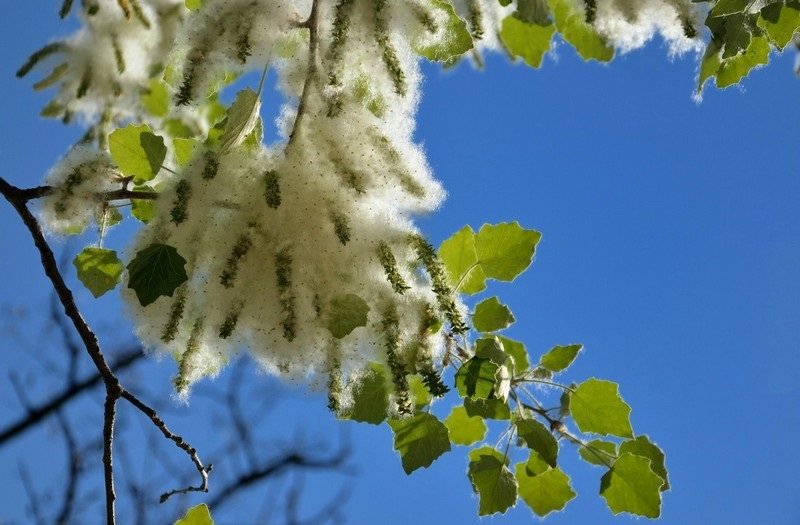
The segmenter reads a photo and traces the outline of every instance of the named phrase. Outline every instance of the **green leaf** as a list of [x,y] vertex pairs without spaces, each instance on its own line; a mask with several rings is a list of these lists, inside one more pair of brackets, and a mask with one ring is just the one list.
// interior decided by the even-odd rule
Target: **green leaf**
[[511,281],[531,264],[537,243],[541,240],[541,235],[538,231],[524,229],[516,222],[493,225],[484,224],[475,237],[475,246],[478,259],[486,276],[503,281]]
[[482,338],[477,341],[475,347],[476,347],[475,356],[491,360],[498,365],[504,365],[508,360],[508,356],[504,351],[499,338],[495,337],[490,337],[486,338]]
[[416,409],[420,410],[431,404],[433,397],[428,390],[425,385],[420,374],[415,374],[409,377],[409,388],[413,396]]
[[185,269],[186,261],[177,251],[174,247],[164,244],[154,243],[137,252],[135,258],[127,265],[129,276],[128,287],[134,290],[141,305],[147,306],[162,296],[172,297],[176,288],[189,279]]
[[403,469],[408,474],[419,468],[431,466],[432,462],[447,451],[451,450],[447,427],[431,414],[427,413],[422,413],[406,419],[394,419],[387,421],[394,433],[394,449],[400,453]]
[[462,229],[441,244],[438,253],[440,259],[444,265],[452,285],[456,291],[467,294],[475,294],[486,288],[486,277],[478,262],[475,244],[475,234],[470,226],[464,226]]
[[650,468],[650,459],[632,454],[623,454],[617,460],[609,471],[602,477],[601,482],[600,494],[604,497],[610,510],[615,514],[625,512],[650,518],[659,518],[661,506],[660,488],[665,481]]
[[473,357],[467,361],[460,367],[455,376],[456,386],[461,397],[465,397],[485,399],[494,397],[495,379],[495,375],[499,369],[498,365],[489,359],[478,357]]
[[791,41],[793,37],[800,29],[800,2],[787,2],[786,4],[780,2],[768,5],[761,10],[761,16],[758,21],[758,26],[765,30],[770,39],[779,50],[783,50],[786,45]]
[[592,59],[602,62],[608,62],[614,58],[614,48],[608,44],[597,32],[592,25],[585,23],[585,14],[574,7],[574,3],[569,0],[549,0],[557,30],[565,41],[572,45],[583,59],[588,61]]
[[558,452],[558,443],[552,433],[541,423],[535,419],[527,418],[515,421],[519,436],[527,445],[531,450],[536,451],[545,462],[552,467],[556,467]]
[[548,25],[550,22],[549,18],[550,14],[549,8],[546,0],[517,0],[517,5],[516,16],[521,20],[530,24],[536,24],[542,26]]
[[566,346],[555,346],[547,353],[542,356],[539,365],[553,372],[559,372],[569,367],[577,356],[579,352],[583,347],[580,343]]
[[189,509],[185,515],[174,523],[174,525],[215,525],[210,513],[209,509],[206,504],[200,504]]
[[525,463],[518,463],[516,467],[516,477],[520,497],[533,511],[536,515],[543,517],[551,512],[562,510],[570,500],[577,495],[571,488],[568,476],[558,468],[550,468],[543,472],[532,476]]
[[191,138],[173,138],[173,146],[177,164],[181,167],[187,166],[189,162],[201,145],[198,140]]
[[108,139],[110,154],[122,173],[127,176],[134,177],[134,184],[141,184],[154,178],[160,170],[166,155],[167,151],[163,138],[153,134],[149,126],[144,124],[138,126],[131,124],[124,128],[115,129],[110,135]]
[[464,399],[464,407],[468,416],[473,417],[480,417],[487,419],[508,420],[511,416],[510,409],[507,403],[498,399],[474,399],[468,397]]
[[483,447],[470,452],[470,461],[468,469],[468,476],[475,490],[479,495],[479,515],[483,516],[498,513],[504,513],[517,502],[517,483],[514,476],[506,466],[504,456],[490,447]]
[[744,12],[752,2],[752,0],[717,0],[710,12],[710,16],[715,17],[723,16],[738,13]]
[[747,49],[753,37],[752,29],[749,23],[749,19],[743,15],[735,15],[730,17],[726,24],[726,30],[724,34],[724,45],[722,59],[724,60],[733,56],[737,55]]
[[487,427],[482,418],[469,416],[464,407],[458,406],[453,408],[449,416],[445,419],[444,424],[449,430],[450,439],[452,443],[462,445],[469,445],[482,440],[487,432]]
[[329,304],[326,327],[335,338],[342,339],[358,327],[366,326],[368,318],[369,307],[365,301],[355,294],[346,294],[334,297]]
[[204,0],[185,0],[185,4],[186,8],[192,11],[194,11],[199,10],[202,5],[203,1]]
[[147,90],[141,95],[141,101],[142,107],[155,117],[164,117],[169,111],[169,92],[167,84],[163,81],[158,79],[152,79]]
[[717,41],[712,39],[709,43],[704,54],[700,67],[696,92],[698,96],[702,93],[703,88],[708,79],[715,77],[721,64],[721,50]]
[[473,318],[473,327],[480,332],[490,332],[504,329],[514,323],[515,319],[512,313],[508,307],[500,303],[498,297],[495,296],[484,300],[477,305],[475,311]]
[[[134,217],[144,223],[148,223],[155,215],[155,203],[153,200],[145,199],[131,199],[131,212]],[[134,191],[151,192],[155,191],[153,187],[144,185],[146,186],[138,186],[134,187]]]
[[603,435],[611,435],[628,438],[633,437],[629,416],[631,409],[619,395],[617,383],[592,378],[580,384],[570,396],[570,410],[573,419],[582,432],[591,432]]
[[386,419],[388,407],[388,396],[387,377],[385,371],[385,367],[373,362],[359,380],[353,392],[353,403],[341,417],[346,419],[378,425]]
[[528,359],[527,351],[524,344],[521,342],[510,339],[503,336],[498,336],[506,353],[511,356],[514,362],[514,368],[515,374],[519,374],[528,369],[530,365]]
[[528,475],[532,477],[543,473],[551,469],[551,466],[546,463],[537,452],[531,450],[530,452],[528,461],[523,465]]
[[669,489],[668,475],[665,464],[665,456],[663,452],[659,447],[652,443],[646,435],[643,435],[631,440],[622,442],[619,448],[619,455],[629,453],[638,456],[644,457],[650,460],[650,468],[664,481],[660,491],[665,491]]
[[738,83],[749,74],[752,69],[759,65],[766,65],[769,60],[770,45],[767,36],[753,37],[746,51],[741,54],[723,61],[720,66],[716,76],[716,84],[720,89]]
[[586,443],[586,447],[581,446],[578,450],[581,458],[588,463],[595,465],[606,467],[616,459],[617,455],[617,446],[614,442],[599,440],[593,440]]
[[473,41],[465,22],[457,15],[454,8],[449,2],[442,0],[431,0],[431,5],[445,13],[446,21],[442,29],[446,34],[432,44],[425,46],[415,46],[415,51],[422,56],[432,61],[450,62],[472,49]]
[[551,48],[552,37],[555,32],[554,24],[542,25],[527,23],[514,15],[509,15],[501,21],[500,38],[504,46],[512,56],[521,58],[530,66],[534,68],[540,68],[544,56]]
[[222,154],[231,148],[240,144],[253,130],[259,117],[260,105],[260,99],[258,94],[250,88],[247,88],[238,92],[234,101],[227,112],[227,121],[220,140],[219,152]]
[[78,278],[92,294],[96,299],[116,287],[124,268],[115,251],[96,247],[86,247],[74,258],[73,263],[77,271]]

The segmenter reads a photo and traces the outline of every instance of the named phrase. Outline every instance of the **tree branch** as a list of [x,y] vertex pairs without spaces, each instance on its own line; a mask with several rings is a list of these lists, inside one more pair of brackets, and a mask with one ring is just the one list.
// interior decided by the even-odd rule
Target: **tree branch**
[[[4,178],[0,177],[0,192],[14,208],[27,228],[40,255],[41,263],[46,275],[52,284],[67,316],[71,321],[79,335],[90,358],[99,372],[105,386],[106,394],[104,407],[103,444],[103,456],[106,502],[106,520],[108,525],[115,525],[115,514],[114,507],[115,497],[113,471],[113,435],[117,400],[124,398],[149,417],[165,436],[189,453],[201,473],[202,481],[201,488],[206,489],[208,472],[200,462],[195,450],[183,441],[183,439],[169,431],[153,409],[143,403],[121,386],[119,380],[107,363],[96,336],[83,318],[75,302],[73,294],[63,279],[52,251],[46,241],[39,223],[27,206],[27,201],[33,198],[30,191],[18,188],[8,183]],[[129,191],[124,188],[113,193]]]
[[309,29],[309,40],[308,61],[306,75],[298,106],[296,117],[287,144],[287,148],[293,144],[299,129],[307,107],[307,102],[311,89],[311,85],[316,76],[316,53],[318,45],[318,8],[319,0],[313,0],[309,17],[297,27]]
[[[31,407],[25,416],[0,431],[0,446],[11,440],[62,408],[84,392],[98,385],[102,380],[102,376],[98,373],[73,384],[54,397],[39,406]],[[145,356],[139,348],[123,355],[111,365],[112,370],[119,372],[129,367]]]

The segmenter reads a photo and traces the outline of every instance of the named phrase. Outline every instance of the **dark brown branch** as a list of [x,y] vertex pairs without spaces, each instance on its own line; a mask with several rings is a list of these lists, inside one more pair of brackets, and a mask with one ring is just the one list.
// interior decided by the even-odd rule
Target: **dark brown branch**
[[212,465],[205,467],[199,457],[195,448],[190,445],[180,436],[169,430],[165,423],[158,415],[156,411],[141,401],[135,396],[126,390],[122,390],[121,396],[147,416],[166,438],[174,442],[179,448],[187,453],[196,467],[201,477],[201,484],[197,487],[192,486],[182,489],[173,490],[161,495],[160,502],[164,502],[173,495],[191,492],[208,492],[208,476],[212,469]]
[[[38,406],[31,407],[24,417],[0,431],[0,446],[24,432],[69,403],[84,392],[98,385],[102,380],[102,376],[98,373],[73,384],[51,399]],[[139,348],[135,350],[124,354],[111,365],[112,370],[119,372],[129,367],[145,356]]]
[[313,0],[309,17],[297,27],[309,29],[309,41],[308,60],[305,80],[298,105],[296,117],[288,140],[287,147],[291,146],[294,141],[299,129],[306,110],[308,98],[310,94],[312,84],[315,79],[317,66],[316,61],[316,53],[318,45],[318,8],[319,0]]
[[[106,516],[108,525],[115,525],[114,503],[115,499],[112,454],[114,424],[116,412],[116,402],[123,397],[147,415],[163,434],[189,453],[201,472],[203,482],[201,487],[207,487],[208,472],[199,461],[195,450],[180,438],[169,431],[154,410],[123,389],[114,373],[107,363],[96,336],[83,318],[75,302],[73,294],[63,279],[52,251],[46,241],[38,221],[27,207],[27,192],[10,184],[0,176],[0,192],[14,208],[29,231],[40,256],[43,269],[53,286],[67,316],[72,322],[82,341],[86,350],[102,378],[106,392],[104,407],[103,446],[103,458],[106,500]],[[124,187],[117,192],[129,192]]]
[[106,521],[108,525],[113,525],[115,522],[115,510],[114,506],[116,497],[114,485],[113,468],[113,437],[116,412],[116,403],[119,398],[119,393],[110,391],[107,384],[107,391],[104,406],[103,447],[103,459],[106,500]]
[[349,451],[348,447],[343,447],[330,457],[316,459],[307,457],[297,452],[290,453],[268,464],[255,468],[241,475],[218,491],[215,496],[208,504],[212,508],[217,508],[228,502],[232,496],[266,478],[279,475],[292,468],[314,469],[326,469],[342,467],[349,456]]
[[[143,200],[156,200],[160,195],[156,192],[150,192],[130,190],[125,188],[96,194],[99,199],[107,202],[111,201],[132,199]],[[48,196],[56,192],[58,188],[51,186],[41,186],[23,189],[12,187],[14,198],[24,203],[33,200]]]
[[59,411],[56,415],[64,437],[67,450],[69,468],[67,482],[64,491],[64,495],[60,511],[56,519],[56,523],[60,525],[68,523],[72,515],[79,476],[81,469],[81,457],[74,434],[66,418],[63,413]]

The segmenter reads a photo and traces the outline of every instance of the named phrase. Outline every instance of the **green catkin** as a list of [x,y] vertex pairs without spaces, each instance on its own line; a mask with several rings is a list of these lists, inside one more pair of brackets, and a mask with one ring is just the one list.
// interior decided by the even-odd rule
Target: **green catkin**
[[243,31],[236,43],[237,57],[242,64],[245,64],[247,60],[252,54],[252,45],[250,39],[251,23],[245,23],[244,26]]
[[413,413],[413,410],[407,377],[407,371],[405,365],[399,355],[399,321],[397,313],[393,305],[383,314],[382,324],[386,346],[387,362],[392,374],[392,378],[395,389],[395,396],[400,414],[409,415]]
[[434,369],[432,364],[427,363],[417,367],[421,375],[423,383],[430,394],[434,397],[442,397],[450,390],[444,383],[439,373]]
[[279,181],[279,174],[274,170],[269,170],[264,174],[265,196],[265,202],[269,208],[277,209],[281,203],[281,193]]
[[[333,26],[331,37],[331,43],[328,54],[331,66],[328,76],[328,85],[335,88],[341,88],[341,64],[344,44],[346,40],[349,27],[349,23],[350,9],[354,0],[339,0],[335,7]],[[343,104],[341,97],[337,90],[328,100],[327,117],[332,118],[338,116],[341,111]]]
[[172,209],[170,210],[171,221],[177,225],[185,221],[188,217],[188,204],[191,194],[191,184],[185,179],[183,179],[176,184],[176,194]]
[[162,332],[161,339],[164,343],[168,343],[174,340],[176,336],[178,327],[184,313],[186,302],[185,290],[182,289],[175,298],[170,308],[169,318]]
[[230,337],[235,329],[243,306],[242,303],[237,303],[226,316],[219,330],[219,337],[222,339],[226,339]]
[[33,84],[33,89],[37,91],[44,89],[52,85],[62,78],[69,68],[68,63],[62,63],[53,68],[53,69],[49,75],[41,80]]
[[214,153],[210,151],[207,151],[204,153],[205,161],[202,177],[205,180],[210,180],[216,177],[219,167],[219,163]]
[[431,15],[429,11],[417,1],[412,1],[410,6],[415,16],[421,25],[428,31],[432,33],[438,33],[439,27],[435,20]]
[[76,92],[76,98],[80,99],[86,95],[91,85],[92,77],[92,71],[91,67],[88,67],[85,69]]
[[205,59],[207,51],[207,47],[200,47],[198,48],[193,48],[189,53],[187,57],[186,64],[183,74],[183,79],[180,87],[176,95],[176,105],[188,105],[193,101],[197,69],[200,63]]
[[179,359],[179,370],[177,375],[173,380],[175,388],[179,393],[183,393],[189,388],[189,382],[186,378],[189,372],[189,360],[198,352],[198,340],[202,331],[203,319],[200,318],[195,321],[188,341],[184,352]]
[[332,211],[330,216],[333,224],[335,233],[342,245],[346,245],[350,241],[351,230],[346,217],[338,212]]
[[284,337],[289,342],[293,341],[296,335],[296,325],[295,298],[291,290],[292,268],[292,258],[288,248],[286,248],[276,253],[275,259],[275,266],[278,292],[280,303],[284,313],[284,318],[281,323]]
[[57,214],[62,214],[66,212],[69,206],[69,201],[74,194],[75,188],[84,182],[85,178],[82,169],[84,165],[79,165],[74,168],[66,178],[64,182],[61,186],[59,198],[54,205],[54,209]]
[[61,8],[59,12],[59,17],[64,20],[71,10],[73,4],[73,0],[64,0],[64,1]]
[[100,9],[100,5],[96,2],[87,0],[82,0],[82,5],[84,9],[88,16],[93,16],[98,13]]
[[396,293],[401,294],[410,289],[409,285],[405,281],[399,272],[396,259],[393,254],[387,242],[381,241],[378,246],[378,253],[379,259],[385,271],[387,279]]
[[479,0],[471,0],[469,4],[469,19],[471,27],[471,35],[474,40],[480,40],[484,37],[483,18],[483,13],[480,5]]
[[120,74],[124,73],[126,67],[123,54],[116,35],[111,37],[112,46],[114,53],[115,60],[117,65],[117,72]]
[[220,283],[226,288],[231,288],[237,274],[240,261],[244,258],[252,246],[252,241],[246,233],[240,236],[234,245],[231,253],[226,262],[226,267],[222,272],[220,276]]
[[388,26],[386,18],[387,0],[374,0],[373,6],[374,10],[375,38],[382,51],[382,57],[388,73],[394,85],[396,93],[401,96],[405,96],[407,91],[405,74],[401,67],[399,59],[389,37]]
[[149,20],[142,9],[141,5],[138,0],[128,0],[134,15],[142,24],[146,29],[151,29],[151,24]]
[[596,4],[596,0],[584,0],[585,12],[585,20],[587,24],[593,24],[596,18],[596,12],[597,8]]
[[131,15],[131,11],[130,6],[128,2],[128,0],[117,0],[117,2],[123,13],[126,19],[130,19]]
[[431,278],[432,289],[437,297],[439,307],[449,322],[454,333],[465,333],[468,329],[457,308],[453,295],[453,291],[448,282],[444,268],[434,249],[427,240],[418,235],[413,235],[410,239],[412,246],[415,250],[419,259],[422,263]]
[[328,407],[331,412],[335,414],[339,413],[341,407],[340,398],[342,393],[341,366],[339,355],[339,350],[335,345],[329,352],[327,366],[329,376],[328,385]]
[[25,76],[42,60],[52,54],[66,50],[67,46],[62,42],[54,42],[44,46],[30,55],[24,64],[20,67],[16,73],[17,78],[21,78]]
[[371,132],[372,137],[378,147],[383,154],[388,163],[392,165],[391,171],[397,178],[402,188],[412,195],[421,198],[425,197],[425,188],[415,181],[411,176],[402,166],[402,158],[400,154],[392,145],[389,139],[374,128]]
[[692,39],[696,38],[697,34],[697,30],[694,26],[692,22],[689,18],[681,18],[681,22],[684,34],[687,38]]

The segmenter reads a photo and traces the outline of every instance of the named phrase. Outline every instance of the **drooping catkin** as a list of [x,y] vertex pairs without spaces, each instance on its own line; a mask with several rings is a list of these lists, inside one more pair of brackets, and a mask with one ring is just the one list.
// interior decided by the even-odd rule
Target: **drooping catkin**
[[275,265],[276,277],[279,299],[283,314],[283,318],[281,324],[284,338],[289,342],[293,341],[296,336],[296,323],[295,298],[291,288],[292,284],[292,257],[288,247],[276,253],[275,260]]
[[253,244],[252,240],[247,233],[243,233],[239,237],[234,245],[230,254],[226,262],[226,266],[220,275],[220,283],[226,288],[232,288],[238,271],[240,261],[246,256]]
[[177,293],[170,308],[169,318],[163,329],[161,337],[162,342],[169,343],[175,339],[180,322],[183,316],[186,304],[186,296],[185,287],[182,287]]
[[447,319],[451,326],[451,330],[455,333],[465,333],[468,329],[456,305],[453,291],[448,281],[443,265],[439,259],[432,245],[420,235],[412,235],[410,239],[411,244],[431,279],[432,290],[436,295],[440,309]]
[[388,4],[387,0],[374,0],[373,4],[374,14],[375,37],[378,44],[382,51],[382,58],[388,73],[394,85],[395,91],[399,96],[405,96],[407,92],[406,77],[395,49],[390,39],[387,17]]
[[399,353],[400,348],[399,320],[395,306],[390,306],[383,315],[382,324],[388,365],[392,374],[392,378],[395,390],[395,397],[400,414],[409,415],[413,413],[413,409],[407,376],[407,369]]
[[398,294],[402,294],[410,288],[398,270],[397,261],[388,244],[384,241],[380,241],[378,248],[378,257],[383,267],[388,281],[392,286],[393,290]]

